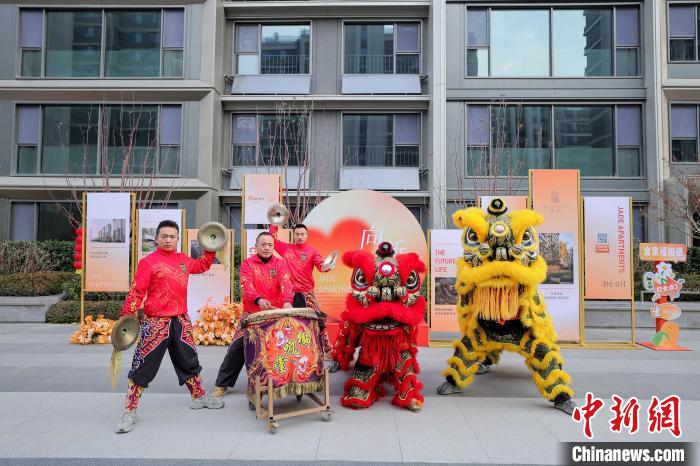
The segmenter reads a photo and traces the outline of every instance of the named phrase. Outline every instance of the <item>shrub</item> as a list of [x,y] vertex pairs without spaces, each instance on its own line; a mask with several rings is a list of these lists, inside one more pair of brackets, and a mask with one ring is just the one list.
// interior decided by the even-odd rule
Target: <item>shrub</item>
[[45,296],[56,295],[62,293],[64,283],[70,281],[74,275],[72,272],[36,272],[32,273],[17,273],[10,275],[0,275],[0,296]]
[[74,243],[70,241],[50,240],[45,241],[37,241],[36,243],[40,249],[46,253],[50,270],[57,271],[74,271]]
[[[73,300],[80,301],[80,286],[81,284],[79,275],[75,275],[72,279],[63,284],[62,290],[64,294],[64,299],[67,301]],[[85,295],[85,301],[123,301],[126,297],[126,292],[87,292]]]
[[0,274],[29,273],[47,271],[73,271],[73,242],[51,240],[49,241],[0,241]]
[[[55,304],[50,307],[46,315],[46,322],[51,323],[74,323],[80,321],[80,301],[64,301]],[[85,301],[85,315],[92,315],[95,319],[99,315],[103,315],[105,318],[117,320],[123,304],[123,301]]]

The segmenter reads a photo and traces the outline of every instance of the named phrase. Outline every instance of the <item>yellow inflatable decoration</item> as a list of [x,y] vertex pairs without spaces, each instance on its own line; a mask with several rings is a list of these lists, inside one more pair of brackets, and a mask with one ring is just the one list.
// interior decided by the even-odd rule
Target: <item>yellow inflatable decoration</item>
[[453,216],[454,224],[463,230],[462,238],[464,254],[458,261],[455,287],[459,295],[457,310],[462,338],[453,343],[455,350],[444,373],[446,380],[438,389],[438,394],[445,395],[460,392],[473,381],[474,374],[487,372],[492,364],[497,363],[503,350],[513,351],[523,356],[537,387],[544,398],[555,403],[555,407],[570,414],[576,406],[571,399],[573,392],[569,385],[570,377],[562,368],[564,362],[557,344],[557,336],[543,300],[536,287],[546,279],[547,264],[539,254],[539,239],[534,227],[542,223],[543,219],[540,214],[528,209],[509,213],[503,200],[496,198],[491,201],[486,212],[479,208],[470,208],[457,211]]

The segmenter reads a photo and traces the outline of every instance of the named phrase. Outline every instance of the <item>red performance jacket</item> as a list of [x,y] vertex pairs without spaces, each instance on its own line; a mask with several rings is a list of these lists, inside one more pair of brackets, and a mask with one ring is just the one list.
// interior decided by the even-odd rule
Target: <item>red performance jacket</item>
[[267,263],[263,262],[257,254],[243,260],[240,270],[240,284],[242,292],[242,300],[245,314],[250,314],[261,310],[255,302],[258,298],[269,300],[273,307],[281,308],[285,302],[292,303],[294,294],[289,272],[284,261],[273,256]]
[[150,317],[166,317],[183,315],[187,313],[187,286],[189,274],[198,274],[208,271],[215,258],[215,252],[206,252],[199,259],[192,259],[182,253],[165,251],[158,249],[142,259],[138,264],[137,270],[129,292],[125,300],[120,316],[127,314],[135,314],[146,297],[143,305],[144,313]]
[[[307,244],[302,245],[285,243],[275,239],[274,246],[275,250],[282,256],[286,263],[290,273],[294,292],[308,292],[314,290],[315,284],[313,276],[313,270],[315,266],[320,272],[323,261],[323,258],[318,250]],[[274,236],[279,229],[274,226],[270,226],[270,231]]]

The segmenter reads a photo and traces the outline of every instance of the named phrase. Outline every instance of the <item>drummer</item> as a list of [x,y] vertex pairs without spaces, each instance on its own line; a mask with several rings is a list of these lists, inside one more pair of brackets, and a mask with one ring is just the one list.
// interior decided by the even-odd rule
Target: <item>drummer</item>
[[307,227],[300,223],[293,227],[294,244],[285,243],[276,239],[278,227],[274,225],[270,225],[270,233],[275,236],[274,248],[284,259],[291,274],[291,279],[293,284],[294,298],[293,304],[295,308],[313,308],[319,316],[319,327],[324,353],[328,353],[332,349],[325,326],[325,315],[320,309],[314,291],[315,284],[313,276],[314,267],[322,272],[329,272],[332,267],[323,264],[324,260],[318,250],[308,244],[309,233]]
[[[294,296],[292,283],[285,261],[273,256],[274,244],[274,237],[268,232],[261,232],[256,239],[256,254],[244,260],[241,265],[240,272],[240,283],[244,310],[241,320],[250,314],[266,310],[281,308],[291,308]],[[229,387],[233,387],[244,364],[244,345],[242,328],[236,330],[234,338],[220,367],[216,381],[216,386],[212,396],[217,399],[223,396],[227,392]]]

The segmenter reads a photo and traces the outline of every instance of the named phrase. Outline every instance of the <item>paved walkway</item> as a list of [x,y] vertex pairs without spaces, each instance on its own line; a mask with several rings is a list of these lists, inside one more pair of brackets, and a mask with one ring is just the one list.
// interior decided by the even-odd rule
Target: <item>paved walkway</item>
[[[338,401],[346,373],[333,374],[331,388],[335,412],[330,423],[323,423],[317,415],[284,420],[274,437],[268,433],[263,422],[255,420],[244,397],[244,375],[222,409],[193,411],[187,407],[189,396],[184,388],[178,387],[171,363],[166,357],[156,379],[143,395],[139,411],[141,421],[132,433],[118,436],[111,431],[122,409],[125,376],[132,352],[125,354],[121,386],[112,393],[106,372],[112,346],[96,345],[83,347],[67,344],[72,325],[0,324],[0,429],[0,464],[46,464],[46,458],[95,458],[74,464],[162,464],[164,459],[185,459],[224,460],[326,461],[463,463],[482,464],[515,463],[558,464],[561,442],[583,440],[580,426],[540,398],[519,356],[507,354],[491,373],[480,376],[464,394],[441,398],[435,394],[450,348],[422,348],[419,353],[426,400],[423,413],[417,414],[391,406],[387,396],[368,410],[354,411],[340,407]],[[595,441],[674,441],[668,432],[652,435],[645,432],[646,409],[650,396],[681,395],[683,441],[700,441],[700,331],[682,331],[682,342],[696,351],[681,353],[664,353],[647,350],[625,351],[565,349],[566,368],[571,373],[578,400],[588,391],[608,401],[605,409],[594,420]],[[633,436],[608,432],[610,396],[615,393],[623,397],[638,396],[642,406],[642,431]],[[217,347],[199,347],[205,387],[211,388],[225,349]],[[589,337],[610,338],[611,332],[590,330]],[[99,462],[104,458],[137,459],[141,461]]]

